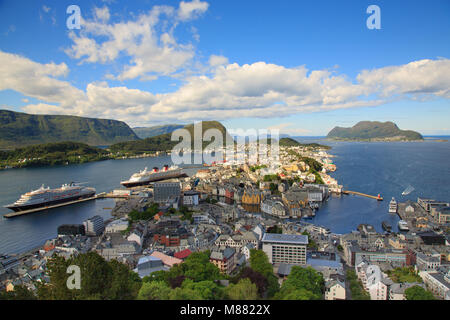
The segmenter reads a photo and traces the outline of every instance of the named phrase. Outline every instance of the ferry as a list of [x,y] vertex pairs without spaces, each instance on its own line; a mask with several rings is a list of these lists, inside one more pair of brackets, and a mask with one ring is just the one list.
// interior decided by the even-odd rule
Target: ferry
[[404,231],[409,231],[409,228],[407,222],[403,220],[401,220],[398,222],[398,226],[399,230]]
[[392,197],[392,199],[389,204],[389,213],[397,213],[398,206],[396,201],[394,197]]
[[95,188],[81,186],[73,182],[69,184],[64,184],[59,188],[51,189],[42,185],[39,189],[31,191],[22,195],[17,201],[12,204],[6,205],[5,207],[16,212],[21,211],[42,207],[86,198],[93,197],[96,192]]
[[119,182],[127,188],[135,187],[138,186],[147,185],[153,182],[174,178],[187,177],[187,173],[184,173],[182,169],[176,166],[169,167],[168,165],[164,165],[161,171],[155,166],[152,171],[148,171],[147,167],[139,172],[132,175],[129,180]]
[[382,228],[387,232],[391,232],[392,228],[387,221],[383,221],[382,224]]

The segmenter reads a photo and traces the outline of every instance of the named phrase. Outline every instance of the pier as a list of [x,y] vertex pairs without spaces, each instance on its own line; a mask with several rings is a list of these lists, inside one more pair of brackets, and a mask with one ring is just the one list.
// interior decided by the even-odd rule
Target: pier
[[345,194],[352,194],[366,197],[380,201],[383,201],[383,197],[379,196],[381,195],[375,196],[366,194],[354,191],[345,190],[341,191]]

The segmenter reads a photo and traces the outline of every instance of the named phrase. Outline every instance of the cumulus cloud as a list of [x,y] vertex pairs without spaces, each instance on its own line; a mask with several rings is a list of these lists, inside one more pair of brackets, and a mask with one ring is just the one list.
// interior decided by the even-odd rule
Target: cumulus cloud
[[206,11],[210,5],[206,2],[198,0],[194,0],[190,2],[181,1],[179,6],[178,13],[178,18],[182,21],[190,20],[195,18],[197,17]]
[[[450,79],[450,59],[444,59],[415,61],[404,65],[386,67],[370,70],[364,70],[353,80],[344,75],[337,74],[335,70],[309,70],[304,66],[289,68],[283,66],[262,62],[240,65],[236,63],[216,66],[210,75],[190,76],[177,91],[166,93],[158,93],[121,86],[110,87],[107,82],[88,83],[84,91],[74,87],[68,82],[57,78],[66,76],[69,72],[67,65],[53,63],[41,64],[20,56],[0,51],[0,90],[11,89],[19,92],[28,97],[39,99],[39,103],[29,105],[23,108],[26,112],[39,113],[54,113],[117,119],[125,121],[131,125],[165,122],[183,122],[214,119],[219,120],[241,117],[251,117],[266,118],[287,116],[298,113],[305,113],[381,105],[399,98],[414,99],[421,96],[444,98],[449,98]],[[290,122],[281,127],[286,133],[301,134],[305,132],[293,129]],[[216,56],[219,61],[226,62],[221,56]]]
[[100,21],[103,22],[107,22],[110,18],[110,13],[108,7],[105,6],[102,8],[95,7],[94,10],[95,17]]
[[69,69],[65,63],[58,64],[52,63],[42,64],[34,62],[26,58],[21,56],[0,51],[0,90],[10,89],[20,92],[26,96],[49,102],[58,103],[64,106],[84,98],[84,92],[72,86],[67,82],[55,78],[68,75]]
[[[190,20],[195,18],[201,13],[207,10],[208,6],[206,2],[194,1],[190,2],[181,2],[179,9],[169,6],[154,6],[146,13],[139,16],[136,20],[113,23],[109,22],[110,14],[107,7],[94,9],[94,19],[81,21],[83,26],[78,35],[75,31],[68,34],[73,43],[65,52],[72,58],[79,59],[81,63],[111,63],[122,55],[130,58],[130,63],[125,65],[121,73],[113,78],[120,80],[126,80],[138,78],[142,80],[152,80],[161,75],[170,75],[186,66],[194,57],[194,46],[190,43],[178,43],[173,34],[174,30],[180,21]],[[195,32],[194,39],[199,39]]]
[[228,64],[228,58],[227,58],[223,56],[215,55],[211,55],[209,59],[209,65],[213,67],[217,67],[216,66]]
[[357,78],[361,85],[371,88],[376,88],[378,93],[382,96],[386,97],[394,95],[411,95],[415,96],[428,95],[434,95],[446,98],[450,98],[450,60],[442,58],[437,60],[426,59],[412,62],[401,66],[392,66],[371,70],[365,70],[360,73]]

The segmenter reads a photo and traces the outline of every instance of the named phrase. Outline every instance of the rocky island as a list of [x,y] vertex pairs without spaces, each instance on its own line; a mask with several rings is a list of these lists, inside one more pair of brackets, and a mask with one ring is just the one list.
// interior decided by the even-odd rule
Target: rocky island
[[390,122],[366,121],[362,121],[350,128],[338,127],[333,128],[328,134],[327,139],[346,141],[424,141],[423,137],[420,133],[410,130],[401,130],[394,122]]

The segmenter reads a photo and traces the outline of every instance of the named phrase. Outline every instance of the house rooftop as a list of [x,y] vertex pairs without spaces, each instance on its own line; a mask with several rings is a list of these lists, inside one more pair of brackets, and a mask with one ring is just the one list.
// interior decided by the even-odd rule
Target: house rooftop
[[269,243],[277,243],[296,244],[300,244],[307,245],[308,243],[308,236],[304,235],[279,234],[265,233],[261,241],[264,243],[264,242]]

